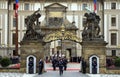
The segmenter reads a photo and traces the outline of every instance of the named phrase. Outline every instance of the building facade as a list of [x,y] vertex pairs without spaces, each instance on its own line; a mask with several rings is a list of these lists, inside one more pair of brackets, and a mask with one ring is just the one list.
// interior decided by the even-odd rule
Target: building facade
[[[77,33],[76,35],[82,39],[81,34],[83,30],[84,27],[83,26],[85,19],[84,14],[87,12],[93,12],[94,8],[94,5],[93,0],[65,0],[67,1],[61,0],[60,1],[54,0],[35,0],[37,1],[31,0],[21,0],[19,1],[18,18],[18,42],[20,42],[23,38],[25,31],[26,33],[26,29],[25,20],[26,16],[30,15],[39,8],[40,8],[41,15],[42,15],[39,20],[41,21],[41,24],[44,24],[44,21],[46,16],[45,7],[50,5],[54,3],[58,3],[62,5],[67,7],[66,12],[66,17],[68,20],[68,21],[72,23],[73,21],[75,22],[75,26],[78,28]],[[120,1],[118,0],[104,0],[104,9],[103,11],[103,6],[101,2],[98,1],[97,4],[97,14],[100,16],[101,20],[100,24],[101,32],[100,34],[102,35],[103,33],[104,37],[104,39],[107,43],[108,42],[106,53],[107,56],[120,56],[120,40],[119,42],[120,36],[120,25],[119,27],[120,21]],[[9,56],[10,54],[14,55],[15,51],[15,35],[16,23],[14,6],[15,2],[14,0],[9,2],[8,1],[10,0],[1,0],[0,3],[0,56]],[[82,55],[81,52],[82,51],[81,46],[80,44],[75,44],[74,48],[76,48],[74,52],[75,52],[76,55],[74,56],[80,56]],[[54,49],[57,46],[59,46],[59,41],[55,41],[57,42],[51,42],[50,45],[50,51],[49,55],[52,55],[53,48],[56,52],[58,50]],[[19,47],[18,51],[20,55],[20,45],[18,45]],[[103,17],[103,13],[104,11],[104,15]]]

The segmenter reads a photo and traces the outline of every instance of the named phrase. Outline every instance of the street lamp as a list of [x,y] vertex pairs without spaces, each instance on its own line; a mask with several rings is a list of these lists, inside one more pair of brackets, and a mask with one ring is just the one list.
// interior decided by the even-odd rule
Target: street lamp
[[64,38],[65,26],[63,24],[61,27],[61,40],[60,38],[61,42],[61,56],[62,58],[62,53],[63,49],[62,51],[63,47],[62,49],[62,43],[64,39]]

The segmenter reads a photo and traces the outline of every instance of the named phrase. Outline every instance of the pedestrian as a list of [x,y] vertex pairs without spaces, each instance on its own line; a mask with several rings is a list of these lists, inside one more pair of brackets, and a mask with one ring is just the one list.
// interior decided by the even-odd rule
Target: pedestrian
[[44,63],[42,59],[40,59],[39,64],[39,73],[37,74],[42,74],[43,69],[44,65]]
[[61,58],[59,61],[59,72],[60,76],[63,75],[63,60]]
[[86,71],[86,62],[83,58],[82,60],[82,71],[85,75]]

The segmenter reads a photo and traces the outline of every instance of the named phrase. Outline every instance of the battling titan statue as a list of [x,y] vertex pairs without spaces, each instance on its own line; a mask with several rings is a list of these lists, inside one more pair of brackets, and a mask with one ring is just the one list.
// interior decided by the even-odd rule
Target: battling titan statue
[[85,13],[84,15],[86,18],[86,20],[84,24],[84,28],[82,34],[83,41],[84,40],[92,40],[97,38],[101,38],[101,35],[99,35],[100,31],[99,22],[100,22],[100,18],[97,14],[96,16],[96,13],[92,12],[94,13],[91,12],[89,13]]
[[31,15],[26,17],[25,19],[25,23],[27,27],[26,33],[25,34],[23,40],[36,40],[44,38],[41,36],[44,36],[39,33],[41,32],[39,18],[41,17],[40,10],[39,8],[37,11],[36,11]]

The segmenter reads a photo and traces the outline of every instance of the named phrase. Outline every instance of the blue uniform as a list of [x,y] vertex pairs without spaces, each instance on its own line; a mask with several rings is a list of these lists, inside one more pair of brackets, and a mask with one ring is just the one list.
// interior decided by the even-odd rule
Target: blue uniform
[[59,72],[61,76],[63,73],[63,61],[61,59],[59,62]]
[[42,74],[42,71],[44,66],[43,61],[39,61],[39,74]]

